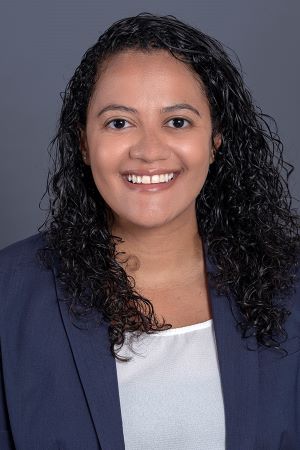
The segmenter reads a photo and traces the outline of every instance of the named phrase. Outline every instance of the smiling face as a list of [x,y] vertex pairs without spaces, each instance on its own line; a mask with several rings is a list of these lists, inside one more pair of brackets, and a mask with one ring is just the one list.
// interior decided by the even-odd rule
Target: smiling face
[[[148,228],[159,227],[171,222],[178,223],[195,218],[195,200],[201,190],[207,176],[209,164],[213,162],[212,151],[212,126],[208,101],[195,76],[186,66],[164,50],[158,50],[150,53],[134,50],[128,50],[113,56],[108,60],[97,82],[88,107],[86,128],[82,134],[82,150],[86,152],[86,164],[90,165],[97,189],[115,214],[115,224]],[[151,175],[168,174],[170,179],[173,172],[173,179],[167,182],[157,176],[151,179]],[[221,139],[218,134],[214,140],[216,149],[220,144]],[[132,183],[132,181],[145,181],[147,184]]]

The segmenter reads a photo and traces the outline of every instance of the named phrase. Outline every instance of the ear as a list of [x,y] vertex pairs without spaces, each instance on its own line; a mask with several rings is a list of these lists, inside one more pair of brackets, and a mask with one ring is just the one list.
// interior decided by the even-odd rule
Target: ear
[[210,164],[214,162],[216,153],[219,148],[220,147],[222,142],[222,138],[221,133],[218,133],[213,137],[212,142],[212,146],[210,156]]
[[80,130],[80,149],[82,154],[82,158],[84,162],[86,165],[90,165],[89,153],[87,141],[86,134],[85,130],[81,129]]
[[217,151],[220,146],[222,142],[222,138],[221,133],[219,133],[215,135],[213,139],[214,147]]

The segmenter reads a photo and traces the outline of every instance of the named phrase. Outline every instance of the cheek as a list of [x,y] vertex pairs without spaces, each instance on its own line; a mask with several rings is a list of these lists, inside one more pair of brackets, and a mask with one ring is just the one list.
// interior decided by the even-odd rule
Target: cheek
[[205,161],[200,167],[198,166],[193,173],[192,177],[192,181],[190,182],[191,186],[191,191],[192,189],[191,195],[195,198],[198,196],[202,189],[207,177],[208,173],[209,166],[208,165]]
[[189,192],[189,196],[196,198],[199,194],[206,180],[208,174],[210,163],[210,158],[209,147],[203,148],[203,142],[201,147],[201,144],[196,151],[189,155],[187,162],[187,182],[186,187]]
[[112,163],[109,159],[105,158],[103,154],[98,153],[98,154],[91,157],[90,163],[92,175],[96,186],[98,191],[105,201],[107,202],[108,198],[112,194],[109,194],[113,191],[112,186]]
[[210,161],[210,154],[211,150],[209,137],[205,136],[204,138],[200,138],[196,139],[187,147],[182,149],[182,158],[190,173],[193,178],[198,179],[206,178],[209,167]]
[[116,146],[109,145],[101,140],[97,140],[89,145],[90,163],[94,179],[99,183],[104,183],[108,181],[112,176],[118,174],[120,165],[121,156],[120,152]]

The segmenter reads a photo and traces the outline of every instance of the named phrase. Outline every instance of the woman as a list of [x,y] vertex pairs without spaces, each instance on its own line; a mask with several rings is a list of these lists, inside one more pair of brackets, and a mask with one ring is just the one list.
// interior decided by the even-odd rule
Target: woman
[[57,134],[53,142],[55,163],[48,184],[50,199],[49,216],[41,232],[1,251],[1,354],[2,358],[1,449],[158,449],[300,449],[300,341],[299,337],[300,313],[298,280],[299,217],[291,208],[291,198],[287,182],[291,166],[283,161],[281,140],[271,129],[266,116],[256,107],[238,71],[217,41],[171,16],[159,16],[144,13],[115,22],[86,53],[66,88]]

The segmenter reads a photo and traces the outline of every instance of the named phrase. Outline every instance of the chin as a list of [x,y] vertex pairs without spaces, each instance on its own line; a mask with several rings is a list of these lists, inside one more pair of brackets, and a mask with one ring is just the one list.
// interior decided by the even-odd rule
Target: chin
[[118,218],[121,222],[123,224],[130,227],[150,230],[165,226],[173,220],[173,218],[167,217],[169,218],[164,217],[158,218],[160,217],[152,217],[148,215],[148,216],[143,218],[141,217],[125,217],[119,216]]

